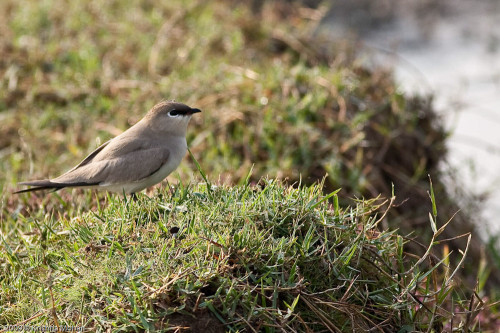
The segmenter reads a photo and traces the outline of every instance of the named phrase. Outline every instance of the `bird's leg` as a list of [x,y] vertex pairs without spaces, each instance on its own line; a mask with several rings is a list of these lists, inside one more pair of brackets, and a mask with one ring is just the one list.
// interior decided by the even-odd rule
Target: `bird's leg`
[[136,194],[136,193],[132,193],[131,196],[132,200],[135,202],[139,201],[138,200],[138,198]]
[[171,197],[173,197],[175,193],[173,190],[173,189],[170,184],[168,180],[166,180],[167,184],[168,187],[171,195]]

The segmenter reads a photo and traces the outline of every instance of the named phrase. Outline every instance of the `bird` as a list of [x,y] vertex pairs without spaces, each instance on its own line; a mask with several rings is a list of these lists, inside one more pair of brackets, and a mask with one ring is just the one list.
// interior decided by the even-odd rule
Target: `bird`
[[164,101],[154,105],[141,120],[124,132],[101,145],[73,168],[60,176],[52,179],[25,181],[18,184],[33,187],[13,192],[20,193],[44,190],[56,191],[65,188],[92,188],[131,195],[135,199],[135,193],[159,183],[178,167],[187,151],[186,133],[188,124],[193,114],[201,112],[201,110],[173,101]]

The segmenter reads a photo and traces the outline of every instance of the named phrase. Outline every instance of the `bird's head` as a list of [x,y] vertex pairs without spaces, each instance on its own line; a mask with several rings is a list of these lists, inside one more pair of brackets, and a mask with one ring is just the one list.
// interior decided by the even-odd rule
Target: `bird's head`
[[193,108],[181,103],[166,101],[167,102],[162,102],[154,106],[148,113],[145,118],[148,120],[153,128],[160,130],[160,131],[170,133],[174,135],[180,135],[185,136],[187,126],[193,114],[201,112],[199,109]]

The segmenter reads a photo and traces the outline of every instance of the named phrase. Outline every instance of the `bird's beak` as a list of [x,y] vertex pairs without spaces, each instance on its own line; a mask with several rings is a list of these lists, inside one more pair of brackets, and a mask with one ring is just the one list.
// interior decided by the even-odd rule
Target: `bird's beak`
[[195,113],[198,113],[203,112],[199,109],[195,108],[191,108],[191,109],[188,113],[188,114],[192,114],[191,115]]

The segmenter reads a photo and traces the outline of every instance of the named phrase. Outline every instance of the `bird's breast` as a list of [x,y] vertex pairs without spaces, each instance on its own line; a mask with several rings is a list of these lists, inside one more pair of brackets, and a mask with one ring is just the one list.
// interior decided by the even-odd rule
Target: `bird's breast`
[[145,179],[143,184],[141,184],[143,189],[154,185],[162,181],[178,167],[181,162],[187,151],[187,146],[186,141],[183,137],[183,140],[179,140],[175,145],[170,145],[171,148],[169,156],[166,162],[154,173]]

